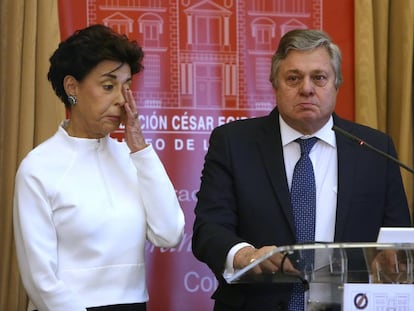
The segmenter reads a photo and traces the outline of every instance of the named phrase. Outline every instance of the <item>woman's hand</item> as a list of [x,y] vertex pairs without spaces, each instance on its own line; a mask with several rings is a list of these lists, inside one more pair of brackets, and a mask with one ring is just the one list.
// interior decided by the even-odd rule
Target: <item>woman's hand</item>
[[133,153],[143,149],[148,146],[142,133],[142,130],[140,122],[138,118],[138,114],[136,104],[129,86],[125,85],[123,88],[123,94],[126,101],[124,106],[125,110],[125,118],[124,122],[125,132],[124,134],[125,140],[132,154]]

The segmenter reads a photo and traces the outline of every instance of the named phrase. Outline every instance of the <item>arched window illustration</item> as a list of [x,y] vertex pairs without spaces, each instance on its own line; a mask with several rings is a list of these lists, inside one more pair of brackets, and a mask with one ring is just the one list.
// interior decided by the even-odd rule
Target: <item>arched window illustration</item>
[[275,27],[276,27],[275,23],[272,19],[268,18],[258,18],[253,20],[251,24],[251,35],[254,40],[255,44],[255,49],[260,50],[264,50],[268,51],[273,49],[273,42],[275,35]]
[[146,47],[156,47],[160,46],[161,36],[163,32],[163,22],[162,18],[158,15],[151,13],[146,13],[141,16],[138,21],[139,31],[142,35],[143,45]]

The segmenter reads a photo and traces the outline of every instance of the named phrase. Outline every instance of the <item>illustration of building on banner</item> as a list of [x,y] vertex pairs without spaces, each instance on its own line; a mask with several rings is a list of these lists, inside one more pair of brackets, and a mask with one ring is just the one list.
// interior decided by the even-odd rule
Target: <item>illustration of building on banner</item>
[[152,0],[87,0],[87,24],[102,23],[138,41],[143,47],[145,54],[144,60],[145,74],[138,77],[139,94],[136,98],[139,107],[148,108],[167,108],[237,110],[270,110],[275,104],[275,97],[269,81],[271,58],[282,35],[291,29],[300,28],[322,28],[322,0],[185,0],[170,1]]

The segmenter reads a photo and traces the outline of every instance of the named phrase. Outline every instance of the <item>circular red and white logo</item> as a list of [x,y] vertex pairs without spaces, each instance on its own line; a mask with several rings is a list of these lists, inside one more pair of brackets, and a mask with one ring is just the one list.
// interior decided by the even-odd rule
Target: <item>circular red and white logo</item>
[[358,310],[362,310],[366,308],[368,305],[368,298],[366,294],[364,293],[359,293],[355,295],[354,300],[354,305]]

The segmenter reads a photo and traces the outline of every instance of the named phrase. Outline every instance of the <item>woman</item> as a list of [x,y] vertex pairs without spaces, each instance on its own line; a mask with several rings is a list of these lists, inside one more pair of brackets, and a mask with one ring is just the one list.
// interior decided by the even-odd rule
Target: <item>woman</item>
[[[180,241],[184,226],[184,216],[179,204],[172,184],[161,162],[151,145],[147,144],[143,136],[134,99],[129,88],[133,75],[142,70],[143,51],[138,44],[102,25],[95,25],[76,32],[59,46],[50,59],[49,79],[58,97],[62,100],[69,112],[71,118],[62,122],[54,136],[32,150],[21,163],[16,176],[14,207],[14,227],[18,259],[23,283],[30,299],[29,310],[47,311],[122,310],[145,310],[148,297],[145,279],[145,247],[146,239],[158,247],[173,247]],[[119,127],[121,123],[125,129],[125,142],[119,143],[108,135]]]

